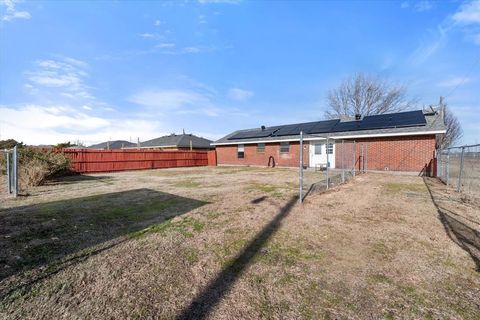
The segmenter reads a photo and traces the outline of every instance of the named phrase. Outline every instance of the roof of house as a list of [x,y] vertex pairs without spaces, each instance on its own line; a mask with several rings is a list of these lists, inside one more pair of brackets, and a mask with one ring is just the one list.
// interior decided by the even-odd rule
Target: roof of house
[[213,141],[200,137],[196,136],[192,134],[181,134],[179,135],[173,134],[164,136],[143,142],[140,144],[142,148],[165,147],[170,147],[189,148],[191,143],[193,148],[199,149],[200,148],[212,148],[211,144]]
[[89,146],[88,149],[107,149],[108,146],[108,149],[119,149],[136,146],[136,144],[125,140],[117,140],[113,141],[109,141]]
[[327,138],[340,139],[370,137],[393,136],[402,136],[445,133],[446,130],[442,115],[437,111],[429,111],[418,110],[398,113],[367,116],[360,120],[344,121],[338,119],[277,126],[238,130],[212,143],[212,145],[223,145],[245,143],[256,143],[286,141],[299,141],[299,130],[303,131],[304,140],[322,140]]

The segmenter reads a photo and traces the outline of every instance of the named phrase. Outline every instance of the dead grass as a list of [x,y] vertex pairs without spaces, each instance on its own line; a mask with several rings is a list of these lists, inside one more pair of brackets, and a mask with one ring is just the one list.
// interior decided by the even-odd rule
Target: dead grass
[[[358,176],[354,181],[322,194],[312,194],[301,207],[295,202],[297,170],[223,167],[200,167],[108,174],[77,181],[66,180],[33,189],[31,197],[16,199],[3,198],[0,203],[2,266],[0,317],[16,319],[59,318],[174,318],[180,315],[202,314],[212,319],[305,318],[387,318],[478,319],[480,300],[480,275],[475,261],[480,223],[479,204],[472,199],[463,199],[434,180],[426,180],[428,187],[420,177],[371,174]],[[61,247],[52,247],[50,243],[60,243]]]

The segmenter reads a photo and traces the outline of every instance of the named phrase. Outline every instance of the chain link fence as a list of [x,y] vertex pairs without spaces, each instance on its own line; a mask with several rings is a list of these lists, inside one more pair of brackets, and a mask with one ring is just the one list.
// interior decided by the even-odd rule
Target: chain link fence
[[438,152],[437,161],[437,175],[446,185],[454,188],[459,192],[463,192],[478,196],[480,196],[480,144],[469,145],[447,148]]
[[363,142],[359,143],[353,140],[338,140],[328,139],[320,143],[311,142],[304,147],[304,160],[308,154],[309,160],[309,167],[304,167],[300,172],[300,184],[302,185],[300,198],[303,199],[310,194],[327,190],[332,187],[339,185],[348,181],[357,175],[366,171],[368,160],[368,143]]

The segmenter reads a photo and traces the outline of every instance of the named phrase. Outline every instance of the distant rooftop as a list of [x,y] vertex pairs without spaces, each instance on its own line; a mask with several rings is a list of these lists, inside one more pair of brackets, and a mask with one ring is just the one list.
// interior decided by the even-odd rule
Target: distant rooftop
[[207,148],[206,149],[212,148],[211,145],[212,141],[192,134],[171,134],[143,142],[140,144],[142,148],[166,147],[189,148],[191,144],[191,147],[197,149]]
[[88,149],[108,149],[112,150],[115,149],[119,149],[136,146],[136,144],[125,140],[117,140],[113,141],[108,141],[93,145],[89,146]]

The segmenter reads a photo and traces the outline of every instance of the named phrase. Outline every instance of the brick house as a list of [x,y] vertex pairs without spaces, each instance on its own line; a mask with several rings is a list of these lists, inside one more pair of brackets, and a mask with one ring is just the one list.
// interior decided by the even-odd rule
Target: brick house
[[326,166],[328,157],[328,167],[333,168],[340,167],[346,153],[344,144],[348,144],[351,148],[352,157],[359,157],[356,166],[363,165],[360,158],[363,146],[368,145],[368,155],[365,169],[373,171],[394,171],[435,174],[435,167],[434,162],[437,145],[438,137],[446,132],[442,110],[424,110],[412,111],[363,117],[357,116],[355,120],[348,121],[334,120],[321,121],[242,130],[236,131],[212,143],[216,148],[218,165],[245,165],[298,167],[300,158],[300,131],[302,131],[304,144],[303,157],[304,165],[309,167]]

